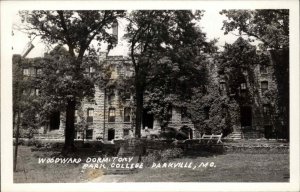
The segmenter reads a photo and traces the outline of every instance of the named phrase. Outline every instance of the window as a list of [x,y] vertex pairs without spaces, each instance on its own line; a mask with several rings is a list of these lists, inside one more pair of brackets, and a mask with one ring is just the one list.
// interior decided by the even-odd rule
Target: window
[[246,83],[241,83],[241,90],[246,90],[247,88],[247,87]]
[[130,122],[131,117],[130,112],[131,114],[131,108],[126,107],[125,109],[124,107],[124,122]]
[[245,75],[247,75],[248,72],[246,67],[242,67],[241,70],[241,72]]
[[265,65],[261,65],[260,68],[260,73],[263,74],[267,74],[268,73],[267,66]]
[[87,110],[87,122],[89,123],[93,123],[94,109],[90,108]]
[[187,122],[188,120],[187,112],[187,108],[186,107],[182,107],[184,108],[181,108],[181,121],[183,122]]
[[42,73],[42,70],[39,68],[36,69],[36,74],[39,75],[43,74]]
[[110,103],[111,104],[115,97],[114,90],[108,89],[107,89],[108,99],[108,103]]
[[93,129],[90,129],[86,130],[86,136],[85,134],[86,138],[87,139],[93,139]]
[[36,69],[35,68],[31,68],[29,69],[30,73],[30,76],[34,77],[35,75],[36,77]]
[[115,122],[115,108],[109,108],[109,112],[108,116],[109,114],[108,118],[108,122]]
[[167,120],[170,121],[172,120],[172,108],[171,105],[168,109],[167,114]]
[[24,68],[23,71],[23,75],[25,76],[29,76],[30,74],[29,69],[28,68]]
[[93,77],[95,73],[95,68],[92,66],[91,66],[87,68],[86,67],[85,71],[88,76]]
[[39,96],[40,95],[40,91],[37,87],[35,90],[35,96]]
[[221,114],[222,118],[225,118],[228,112],[228,110],[227,106],[222,106]]
[[117,20],[115,20],[112,25],[112,33],[115,38],[116,38],[116,42],[118,39],[118,24]]
[[208,107],[204,107],[204,116],[205,120],[209,119],[209,115],[210,107],[206,106]]
[[262,81],[261,84],[261,92],[264,93],[267,89],[268,91],[268,81]]
[[265,104],[264,106],[263,104],[263,110],[264,116],[269,116],[270,114],[270,105],[269,104]]
[[123,135],[124,137],[129,135],[129,129],[123,129]]
[[125,90],[124,95],[124,99],[126,100],[130,100],[131,94],[129,90],[127,90],[129,89]]
[[75,112],[74,123],[77,123],[78,121],[78,110],[75,110]]
[[220,82],[219,86],[220,90],[221,92],[222,90],[222,92],[226,90],[225,82]]

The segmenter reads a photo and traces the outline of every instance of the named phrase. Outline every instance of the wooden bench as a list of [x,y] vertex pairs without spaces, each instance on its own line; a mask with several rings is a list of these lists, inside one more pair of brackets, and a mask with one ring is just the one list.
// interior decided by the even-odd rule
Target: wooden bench
[[207,143],[209,143],[213,141],[216,141],[217,145],[218,143],[222,143],[221,139],[222,137],[222,132],[220,135],[216,135],[212,134],[212,135],[203,134],[200,140],[200,144],[202,141],[207,141]]

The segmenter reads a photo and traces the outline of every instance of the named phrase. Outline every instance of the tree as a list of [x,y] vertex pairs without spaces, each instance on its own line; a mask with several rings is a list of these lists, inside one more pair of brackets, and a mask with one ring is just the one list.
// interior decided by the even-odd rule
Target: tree
[[[115,45],[116,41],[115,37],[106,30],[111,28],[114,21],[119,17],[124,16],[125,11],[72,11],[74,10],[66,11],[61,10],[55,11],[49,11],[39,10],[37,11],[25,11],[19,12],[24,22],[26,20],[26,25],[25,29],[30,35],[39,36],[48,44],[57,44],[66,45],[68,48],[68,61],[64,60],[69,64],[67,68],[57,72],[64,75],[61,80],[63,81],[51,87],[61,86],[65,86],[66,90],[65,91],[63,100],[66,107],[66,117],[65,140],[64,150],[65,152],[74,150],[74,133],[75,135],[74,120],[76,103],[80,101],[84,97],[92,94],[90,83],[86,84],[89,86],[82,86],[85,80],[82,73],[83,69],[82,65],[85,53],[91,50],[91,42],[94,40],[98,41],[99,46],[101,42],[108,42],[108,49],[112,48]],[[56,61],[56,65],[62,62]]]
[[275,49],[277,50],[281,48],[285,49],[289,47],[289,9],[274,9],[270,10],[266,9],[261,9],[259,10],[223,10],[219,13],[226,16],[229,19],[223,21],[223,25],[222,29],[224,29],[226,34],[233,31],[237,29],[240,35],[246,35],[250,37],[254,37],[264,43],[261,45],[267,48]]
[[[37,129],[39,127],[43,124],[44,120],[40,115],[42,105],[41,100],[39,96],[39,92],[37,88],[38,87],[38,83],[35,78],[36,76],[34,68],[39,67],[38,63],[42,58],[27,59],[22,57],[19,55],[13,55],[12,61],[13,65],[13,74],[12,72],[13,80],[13,136],[15,139],[14,164],[14,171],[16,171],[17,161],[18,146],[19,142],[19,137],[26,138],[31,138]],[[25,67],[28,73],[26,74],[22,71]]]
[[261,41],[260,47],[264,50],[269,50],[274,69],[275,70],[274,74],[277,84],[277,105],[279,109],[279,113],[280,123],[286,134],[285,136],[289,141],[289,9],[273,9],[271,10],[265,9],[259,10],[222,10],[219,14],[224,14],[230,21],[224,21],[223,28],[226,34],[237,29],[241,35],[244,34],[250,37],[253,37]]
[[[199,76],[202,77],[201,62],[205,56],[200,54],[200,51],[206,51],[210,48],[209,43],[205,41],[205,34],[200,31],[196,26],[196,21],[200,19],[202,15],[202,11],[191,12],[193,11],[177,11],[154,10],[150,11],[135,11],[131,12],[128,18],[130,22],[127,27],[125,36],[130,44],[130,55],[134,69],[134,81],[136,108],[135,115],[135,133],[136,137],[140,137],[141,133],[141,121],[143,110],[145,93],[150,94],[159,89],[164,93],[161,95],[154,95],[150,96],[157,96],[161,97],[176,91],[181,93],[181,97],[191,92],[193,86],[199,82]],[[159,108],[158,114],[162,112]],[[182,90],[183,86],[187,90]],[[192,70],[197,68],[199,70]],[[164,106],[169,106],[169,104]]]

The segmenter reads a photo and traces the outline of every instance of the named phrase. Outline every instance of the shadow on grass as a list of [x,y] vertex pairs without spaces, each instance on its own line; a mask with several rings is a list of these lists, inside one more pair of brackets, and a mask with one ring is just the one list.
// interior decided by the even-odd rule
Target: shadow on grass
[[188,148],[184,149],[184,151],[183,156],[186,157],[191,158],[206,157],[210,157],[224,154],[225,152],[224,146],[222,145],[197,145],[199,146],[195,146]]

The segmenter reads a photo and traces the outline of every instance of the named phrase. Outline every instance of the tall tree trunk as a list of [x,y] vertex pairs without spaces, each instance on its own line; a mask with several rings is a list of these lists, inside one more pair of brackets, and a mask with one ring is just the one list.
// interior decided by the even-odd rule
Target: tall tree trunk
[[271,57],[275,72],[275,78],[277,85],[278,96],[277,94],[278,103],[277,103],[279,110],[279,114],[280,120],[279,124],[282,126],[280,132],[281,132],[281,136],[289,141],[289,51],[288,49],[286,50],[274,50],[270,51],[271,55]]
[[136,82],[136,111],[135,128],[135,136],[136,138],[140,138],[141,136],[141,125],[142,121],[143,105],[143,88],[140,83],[142,83],[137,81]]
[[74,121],[75,119],[75,110],[76,102],[77,101],[69,99],[71,100],[68,100],[66,111],[66,116],[65,133],[65,144],[63,150],[64,153],[73,152],[75,149],[74,143],[75,131]]
[[20,110],[18,109],[17,121],[16,128],[15,146],[14,156],[14,160],[13,171],[15,172],[17,171],[16,167],[17,169],[17,164],[18,150],[19,134],[20,125],[21,119],[20,117],[21,113],[20,115]]

